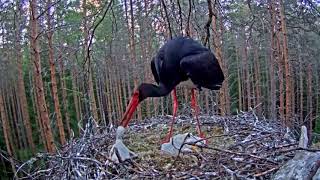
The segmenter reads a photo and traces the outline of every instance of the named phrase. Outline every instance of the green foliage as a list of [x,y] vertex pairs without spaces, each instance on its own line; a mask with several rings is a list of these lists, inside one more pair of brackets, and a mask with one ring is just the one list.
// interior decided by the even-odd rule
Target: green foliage
[[65,15],[64,19],[62,20],[64,21],[63,25],[64,25],[68,28],[65,28],[62,32],[58,32],[59,36],[58,37],[59,40],[63,40],[61,41],[71,45],[75,45],[75,44],[79,43],[80,39],[81,39],[82,35],[81,29],[79,28],[81,24],[82,20],[82,14],[78,12],[75,10],[68,10]]

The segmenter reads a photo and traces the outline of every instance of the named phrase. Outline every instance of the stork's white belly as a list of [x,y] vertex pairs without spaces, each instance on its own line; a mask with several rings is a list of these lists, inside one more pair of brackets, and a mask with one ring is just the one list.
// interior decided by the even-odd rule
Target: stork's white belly
[[186,80],[188,81],[184,81],[180,82],[178,86],[181,87],[185,87],[190,89],[197,88],[197,87],[191,80],[191,79]]

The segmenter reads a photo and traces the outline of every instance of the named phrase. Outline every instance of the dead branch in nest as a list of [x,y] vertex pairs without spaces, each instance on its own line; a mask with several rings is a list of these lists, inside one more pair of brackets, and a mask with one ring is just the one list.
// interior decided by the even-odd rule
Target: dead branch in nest
[[[111,161],[108,155],[111,147],[115,140],[115,133],[113,129],[98,126],[93,119],[89,119],[88,123],[79,138],[73,139],[54,155],[44,153],[40,154],[26,162],[22,163],[17,170],[16,179],[110,179],[114,179],[168,178],[185,179],[189,178],[196,179],[213,179],[221,177],[230,177],[250,179],[259,178],[270,178],[280,167],[294,156],[296,152],[301,150],[313,152],[317,152],[320,150],[314,149],[299,148],[297,142],[291,133],[277,121],[258,119],[252,110],[251,112],[243,112],[235,116],[226,117],[216,116],[200,116],[203,126],[222,128],[221,134],[210,134],[207,139],[210,143],[205,146],[196,145],[198,141],[191,143],[184,141],[183,145],[192,145],[201,150],[187,153],[181,152],[182,147],[179,148],[179,155],[176,159],[162,156],[159,151],[159,146],[155,147],[154,139],[149,137],[153,135],[160,139],[160,135],[166,125],[170,120],[170,116],[158,117],[154,117],[141,122],[132,123],[125,139],[130,139],[131,147],[142,146],[147,146],[146,151],[140,148],[136,153],[141,153],[137,159],[117,164]],[[181,116],[181,120],[178,116],[176,126],[184,126],[186,121],[190,122],[194,121],[191,117]]]
[[254,177],[258,177],[266,175],[279,169],[281,167],[279,166],[275,167],[274,167],[266,171],[258,173],[253,175]]

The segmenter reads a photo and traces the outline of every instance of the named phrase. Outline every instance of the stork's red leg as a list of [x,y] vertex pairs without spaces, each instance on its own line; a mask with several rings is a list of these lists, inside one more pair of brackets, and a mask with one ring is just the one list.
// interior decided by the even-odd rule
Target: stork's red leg
[[[196,126],[196,130],[199,135],[200,138],[205,138],[205,135],[202,133],[199,119],[198,118],[199,108],[198,110],[197,102],[195,94],[195,89],[192,89],[191,92],[192,93],[191,97],[192,95],[191,100],[191,104],[194,111],[194,116],[196,120],[197,124]],[[204,144],[207,144],[207,140],[203,141],[206,143]]]
[[161,143],[164,144],[162,143],[167,143],[169,142],[171,137],[172,137],[173,131],[173,127],[175,120],[177,112],[178,106],[178,102],[176,94],[176,89],[174,88],[172,92],[173,100],[173,118],[172,118],[169,131],[167,135],[162,141]]

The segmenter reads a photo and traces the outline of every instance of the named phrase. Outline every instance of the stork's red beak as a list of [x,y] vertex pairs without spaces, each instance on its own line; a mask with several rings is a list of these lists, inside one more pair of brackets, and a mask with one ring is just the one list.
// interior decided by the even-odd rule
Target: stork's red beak
[[121,123],[121,126],[126,127],[127,127],[130,121],[132,116],[136,109],[139,103],[139,92],[140,91],[136,90],[133,95],[128,106],[127,107],[126,111],[123,116]]

